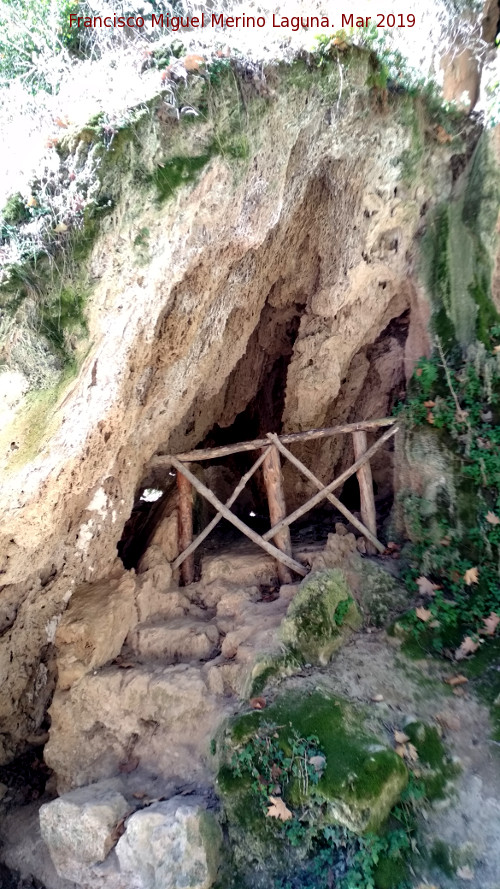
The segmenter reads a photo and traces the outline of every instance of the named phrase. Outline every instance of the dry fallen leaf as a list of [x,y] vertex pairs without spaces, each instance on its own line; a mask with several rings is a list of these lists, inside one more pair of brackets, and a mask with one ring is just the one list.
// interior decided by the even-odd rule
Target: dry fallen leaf
[[464,580],[467,585],[478,584],[478,567],[472,567],[474,568],[467,569],[464,575]]
[[435,715],[436,722],[444,729],[447,729],[451,731],[459,731],[460,727],[460,720],[458,716],[456,716],[448,711],[443,711]]
[[397,755],[404,759],[406,751],[405,745],[401,744],[400,744],[396,746],[395,751]]
[[390,540],[387,544],[387,550],[391,552],[395,551],[399,551],[402,547],[400,545]]
[[410,740],[408,736],[403,732],[395,730],[394,733],[395,742],[398,744],[404,744],[408,742]]
[[458,697],[463,697],[465,696],[465,692],[463,687],[458,687],[453,689],[453,695],[457,696]]
[[468,678],[461,674],[460,674],[450,677],[444,680],[445,683],[453,687],[459,686],[465,684],[469,681]]
[[415,613],[417,618],[423,622],[427,622],[431,619],[432,615],[431,611],[422,607],[420,607],[415,609]]
[[414,762],[418,761],[418,752],[415,746],[411,743],[410,742],[407,746],[407,755],[410,760]]
[[488,618],[483,619],[484,628],[480,632],[484,634],[492,637],[495,633],[499,623],[500,623],[500,616],[493,611]]
[[114,845],[118,840],[124,833],[126,828],[125,827],[125,823],[126,819],[130,813],[126,813],[128,814],[118,822],[111,832],[111,838]]
[[425,576],[421,576],[416,581],[419,591],[421,595],[430,596],[434,596],[436,590],[440,588],[439,586],[433,583],[427,578]]
[[496,353],[500,353],[500,345],[498,345],[494,347],[493,352]]
[[249,702],[251,708],[257,710],[263,710],[266,706],[266,699],[263,697],[252,697]]
[[457,876],[463,880],[470,881],[474,879],[474,873],[469,866],[464,866],[457,869]]
[[377,703],[383,702],[384,700],[384,698],[382,694],[375,694],[371,697],[371,701]]
[[[479,647],[479,642],[475,642],[470,636],[466,636],[462,642],[460,646],[455,652],[455,660],[461,660],[465,658],[469,655],[474,653]],[[458,692],[458,689],[453,690]]]
[[293,815],[281,798],[270,796],[269,800],[271,804],[268,808],[267,817],[273,817],[285,822],[293,818]]
[[424,406],[427,408],[432,408],[436,406],[436,402],[431,400],[430,401],[426,401],[424,402]]
[[441,125],[437,125],[435,129],[436,139],[439,144],[445,144],[451,142],[453,138]]
[[496,526],[500,525],[500,519],[491,511],[489,511],[486,515],[486,521],[492,525]]

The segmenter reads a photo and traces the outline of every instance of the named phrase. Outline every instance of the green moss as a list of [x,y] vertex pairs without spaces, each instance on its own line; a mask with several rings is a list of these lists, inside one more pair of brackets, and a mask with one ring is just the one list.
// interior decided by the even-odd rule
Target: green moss
[[500,315],[493,303],[491,297],[491,288],[490,284],[491,278],[492,268],[486,260],[484,262],[484,268],[476,273],[474,280],[469,287],[469,293],[477,306],[476,335],[478,340],[483,343],[488,348],[492,348],[494,344],[491,337],[491,329],[500,322]]
[[417,750],[419,763],[425,767],[422,773],[421,779],[425,787],[425,796],[429,801],[445,798],[447,784],[458,774],[459,770],[457,766],[453,764],[448,755],[440,738],[437,728],[418,722],[405,726],[404,730]]
[[456,867],[453,861],[452,851],[451,847],[442,840],[438,839],[434,843],[431,850],[431,860],[445,875],[451,878],[456,874]]
[[[314,791],[325,803],[325,818],[331,823],[340,823],[353,830],[360,832],[376,830],[384,820],[407,782],[407,772],[402,760],[391,750],[384,748],[376,738],[363,729],[363,715],[348,703],[319,691],[306,695],[289,692],[264,711],[255,711],[237,718],[230,726],[230,750],[241,746],[265,724],[275,725],[279,744],[286,753],[290,733],[295,730],[301,738],[318,737],[319,746],[326,758],[326,768]],[[219,773],[219,785],[223,794],[239,793],[245,798],[247,794],[228,773],[226,768]],[[287,792],[290,803],[297,806],[303,803],[303,792],[293,783]],[[242,813],[246,807],[242,799]]]
[[214,880],[219,868],[222,842],[222,833],[220,825],[212,813],[208,811],[201,812],[199,820],[199,826],[200,834],[206,854],[208,870],[210,875]]
[[407,877],[407,864],[401,859],[385,857],[376,865],[374,876],[375,885],[376,889],[398,889],[403,884]]
[[248,688],[244,690],[243,697],[250,697],[260,695],[270,682],[287,676],[291,676],[303,668],[304,664],[304,660],[299,653],[291,651],[282,651],[278,653],[270,655],[262,655],[253,666],[251,674]]
[[69,383],[76,377],[78,367],[76,363],[66,367],[62,373],[58,382],[50,388],[30,392],[26,398],[25,404],[15,417],[13,422],[0,431],[0,448],[7,451],[9,442],[13,440],[20,442],[20,447],[12,453],[8,466],[9,470],[14,470],[33,459],[37,454],[43,441],[47,438],[52,430],[54,419],[54,409],[62,396]]
[[361,564],[361,581],[358,596],[358,600],[366,620],[376,626],[384,626],[391,616],[398,612],[402,612],[408,607],[410,595],[406,589],[400,585],[392,575],[374,563],[363,560]]
[[[335,650],[342,644],[347,633],[361,626],[362,620],[343,574],[340,570],[335,569],[317,573],[308,577],[301,585],[290,605],[281,628],[281,635],[284,643],[308,662],[326,664]],[[341,611],[336,617],[339,606]]]
[[16,193],[9,198],[1,212],[4,221],[7,225],[16,226],[31,220],[29,209],[26,205],[25,202],[20,193]]
[[88,293],[78,285],[74,287],[67,285],[55,293],[51,293],[42,304],[40,311],[41,330],[53,347],[55,352],[59,354],[65,364],[71,363],[72,357],[68,344],[68,334],[76,333],[80,336],[87,335],[87,326],[84,312]]
[[182,157],[178,156],[171,158],[161,166],[158,166],[152,175],[151,180],[156,190],[158,199],[160,203],[172,197],[177,189],[182,185],[186,185],[192,183],[196,178],[198,174],[209,161],[212,155],[210,151],[194,157]]
[[489,706],[492,725],[492,740],[500,743],[500,639],[486,641],[470,661],[464,662],[462,669],[470,681],[470,687],[474,689],[484,703]]
[[492,345],[490,330],[500,319],[491,297],[491,282],[495,244],[494,233],[500,195],[500,177],[492,159],[488,136],[483,136],[478,143],[471,166],[465,190],[454,202],[438,207],[429,222],[422,243],[422,256],[424,273],[433,304],[433,327],[447,353],[458,344],[465,349],[476,338],[490,349]]

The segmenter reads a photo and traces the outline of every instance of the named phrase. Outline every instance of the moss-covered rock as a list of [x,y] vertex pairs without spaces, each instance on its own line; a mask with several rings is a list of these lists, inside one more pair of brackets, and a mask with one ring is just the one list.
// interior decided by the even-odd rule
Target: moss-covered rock
[[361,577],[358,589],[358,599],[366,620],[376,626],[384,626],[394,614],[400,613],[406,609],[410,601],[411,595],[392,575],[375,563],[360,559],[358,563]]
[[476,147],[466,187],[455,201],[438,207],[422,241],[422,267],[432,302],[434,331],[447,351],[458,344],[464,349],[477,339],[491,348],[491,327],[499,322],[498,312],[492,300],[491,283],[496,243],[494,232],[500,192],[500,179],[493,155],[490,136],[484,134]]
[[299,653],[307,662],[326,665],[335,651],[340,647],[348,634],[362,625],[362,619],[343,573],[337,569],[321,571],[309,577],[302,583],[298,592],[290,605],[281,629],[282,640],[289,648]]
[[303,745],[310,738],[326,761],[318,782],[313,785],[302,782],[293,777],[288,781],[280,777],[281,784],[278,788],[295,819],[316,818],[317,825],[341,825],[358,834],[377,831],[383,824],[407,782],[407,770],[402,760],[364,727],[364,714],[348,702],[332,696],[320,688],[311,693],[288,691],[267,709],[235,717],[226,732],[224,760],[219,772],[218,782],[233,842],[244,835],[248,853],[259,858],[269,854],[268,845],[276,846],[283,838],[283,825],[266,817],[261,796],[248,772],[240,767],[252,756],[252,738],[268,738],[269,764],[273,768],[273,749],[279,762],[280,750],[290,757],[295,738]]
[[425,786],[425,795],[428,800],[442,799],[446,794],[446,786],[451,779],[456,776],[459,770],[448,755],[442,742],[437,728],[421,722],[415,722],[405,726],[405,732],[416,749],[418,756],[421,778]]

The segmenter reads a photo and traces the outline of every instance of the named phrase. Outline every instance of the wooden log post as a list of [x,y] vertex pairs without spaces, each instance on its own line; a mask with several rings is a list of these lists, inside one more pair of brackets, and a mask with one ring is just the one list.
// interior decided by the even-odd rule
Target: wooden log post
[[[376,536],[377,531],[376,522],[376,514],[371,467],[368,460],[358,469],[357,474],[360,492],[360,508],[362,520],[372,535]],[[355,459],[357,460],[363,457],[367,450],[367,435],[365,431],[356,431],[352,433]]]
[[[181,473],[177,470],[176,479],[179,496],[178,505],[178,538],[179,548],[181,552],[188,548],[192,542],[193,536],[193,500],[192,487],[190,481]],[[181,574],[181,580],[184,585],[190,585],[194,580],[194,555],[191,553],[183,562],[180,568]]]
[[[196,490],[204,496],[220,514],[251,540],[275,559],[282,562],[303,578],[309,572],[303,565],[265,540],[237,517],[203,484],[190,472],[185,463],[181,463],[176,457],[170,456],[170,464],[188,479]],[[289,523],[286,518],[279,524]],[[276,536],[272,533],[271,537]]]
[[[369,540],[378,551],[382,553],[385,551],[385,547],[350,511],[333,493],[329,493],[326,497],[333,506],[347,518],[349,522]],[[319,491],[323,490],[325,486],[309,469],[284,446],[276,434],[269,433],[268,437],[282,454],[308,478]]]
[[[267,450],[262,466],[268,502],[271,526],[276,524],[286,517],[286,507],[283,489],[280,456],[276,446],[270,446]],[[292,556],[290,528],[286,527],[273,536],[273,542],[276,547],[288,555]],[[287,566],[278,561],[277,566],[279,579],[281,584],[290,584],[293,579],[291,572]]]
[[[339,487],[349,478],[381,448],[383,444],[392,437],[399,431],[399,427],[394,426],[383,434],[377,442],[371,446],[365,454],[350,467],[315,495],[308,500],[305,504],[297,508],[294,512],[287,516],[262,536],[262,541],[265,542],[272,538],[284,527],[292,524],[317,505],[334,490]],[[177,468],[183,466],[177,460]]]

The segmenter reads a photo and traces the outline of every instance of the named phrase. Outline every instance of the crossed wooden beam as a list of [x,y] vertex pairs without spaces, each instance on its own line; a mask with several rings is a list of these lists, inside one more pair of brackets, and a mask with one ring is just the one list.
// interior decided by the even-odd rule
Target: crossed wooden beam
[[[149,466],[171,466],[176,469],[179,495],[179,544],[181,552],[172,565],[173,569],[180,567],[183,581],[187,585],[194,580],[194,552],[220,521],[223,517],[277,561],[280,583],[289,583],[293,578],[293,573],[303,577],[307,574],[307,569],[293,557],[289,526],[326,498],[381,553],[386,547],[376,538],[376,517],[370,459],[398,430],[395,419],[388,418],[279,436],[270,432],[266,438],[212,449],[196,450],[175,456],[154,457]],[[340,433],[352,433],[356,461],[328,485],[324,485],[285,445],[289,443],[327,437]],[[225,504],[190,471],[189,463],[204,460],[262,448],[257,459],[242,478]],[[252,476],[261,465],[263,469],[272,527],[261,536],[229,510]],[[294,465],[319,491],[287,517],[282,483],[280,454]],[[192,511],[192,486],[216,509],[216,515],[199,535],[193,540]],[[362,522],[332,493],[356,472],[360,489]],[[371,447],[367,448],[367,430],[389,427]]]

